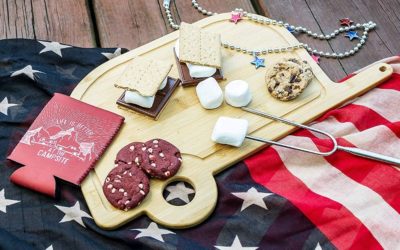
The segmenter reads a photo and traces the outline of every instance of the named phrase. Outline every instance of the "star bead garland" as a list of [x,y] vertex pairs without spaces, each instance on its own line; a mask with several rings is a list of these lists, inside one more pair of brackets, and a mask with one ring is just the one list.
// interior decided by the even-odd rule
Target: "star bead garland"
[[[360,51],[368,38],[368,32],[376,27],[376,23],[371,21],[362,24],[360,23],[353,24],[354,22],[349,18],[343,18],[339,20],[340,25],[343,26],[329,34],[322,34],[314,33],[309,29],[299,26],[294,26],[284,22],[275,20],[255,14],[250,13],[240,8],[236,8],[231,14],[230,22],[234,22],[236,25],[241,20],[246,20],[258,23],[264,25],[272,25],[286,28],[290,32],[294,34],[305,34],[315,39],[324,40],[329,40],[334,38],[341,33],[346,33],[346,37],[349,37],[351,41],[358,38],[359,42],[352,49],[340,53],[336,52],[327,52],[319,51],[310,47],[308,44],[303,43],[299,43],[295,45],[277,48],[251,49],[245,48],[222,41],[221,46],[228,49],[250,55],[254,55],[258,57],[251,62],[257,68],[264,66],[257,66],[256,63],[256,59],[261,59],[257,56],[275,53],[283,53],[293,51],[299,49],[305,49],[312,55],[322,57],[337,59],[345,58],[353,55]],[[180,26],[174,22],[170,8],[170,0],[164,0],[164,4],[163,4],[169,24],[172,28],[177,30]],[[198,4],[197,0],[191,0],[193,8],[202,14],[208,16],[218,15],[218,13],[206,10]],[[356,30],[359,30],[363,28],[363,32],[361,36],[358,35]]]

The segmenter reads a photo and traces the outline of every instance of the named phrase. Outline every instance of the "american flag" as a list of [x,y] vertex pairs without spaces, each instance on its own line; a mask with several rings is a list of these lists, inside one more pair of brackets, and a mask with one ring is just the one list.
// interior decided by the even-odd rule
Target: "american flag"
[[[9,183],[9,176],[17,166],[5,159],[22,137],[42,108],[56,91],[67,95],[85,75],[102,63],[125,52],[125,49],[83,49],[53,42],[17,39],[0,41],[0,249],[249,249],[400,249],[400,171],[395,167],[340,152],[328,157],[316,156],[276,147],[270,147],[221,173],[217,177],[219,197],[215,211],[205,222],[193,228],[178,230],[165,228],[143,216],[113,231],[105,231],[96,226],[91,217],[79,188],[57,180],[59,199],[55,200]],[[388,81],[347,105],[327,113],[311,126],[333,133],[341,145],[352,146],[400,158],[400,114],[397,108],[400,104],[400,75],[399,56],[387,59],[397,71]],[[301,130],[283,139],[286,143],[306,145],[311,148],[324,150],[330,145],[327,140],[309,132]],[[190,202],[194,190],[181,183],[175,183],[168,188],[164,197],[171,202],[180,205]]]

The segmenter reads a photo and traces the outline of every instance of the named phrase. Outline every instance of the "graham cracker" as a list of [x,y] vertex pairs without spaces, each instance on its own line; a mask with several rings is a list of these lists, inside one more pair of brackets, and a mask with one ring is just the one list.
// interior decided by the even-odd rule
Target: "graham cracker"
[[157,60],[144,58],[140,57],[135,57],[137,58],[132,59],[121,76],[115,84],[115,87],[120,88],[131,91],[135,91],[139,92],[143,96],[154,96],[158,90],[160,86],[163,81],[168,75],[173,65],[164,61]]
[[222,67],[221,56],[221,49],[220,34],[203,31],[200,27],[182,22],[180,26],[179,48],[180,54],[180,61],[197,65],[213,67],[219,69]]

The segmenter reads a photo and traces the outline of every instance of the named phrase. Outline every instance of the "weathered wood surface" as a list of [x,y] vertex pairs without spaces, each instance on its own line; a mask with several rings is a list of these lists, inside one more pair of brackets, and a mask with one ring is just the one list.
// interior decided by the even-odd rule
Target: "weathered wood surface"
[[64,0],[60,1],[56,0],[0,0],[0,38],[28,38],[46,40],[52,40],[84,47],[91,47],[96,46],[95,41],[95,37],[89,8],[85,0]]
[[[102,47],[124,47],[132,49],[173,31],[168,24],[162,4],[163,0],[65,0],[61,1],[53,0],[0,0],[0,38],[31,38],[57,41],[78,46],[89,47],[97,46]],[[358,22],[363,22],[371,20],[378,24],[378,29],[370,34],[367,44],[363,50],[354,57],[340,60],[322,59],[321,66],[324,70],[333,80],[337,80],[354,71],[370,63],[387,56],[399,54],[400,48],[400,19],[399,15],[400,5],[399,0],[335,0],[329,1],[309,0],[199,0],[200,4],[206,8],[215,12],[227,12],[239,7],[250,11],[280,19],[312,29],[313,31],[330,33],[338,27],[338,19],[348,17]],[[190,0],[172,0],[171,8],[175,21],[193,22],[205,17],[192,8]],[[356,41],[351,42],[342,36],[329,42],[312,39],[303,35],[298,38],[319,50],[330,51],[341,51],[351,48]]]

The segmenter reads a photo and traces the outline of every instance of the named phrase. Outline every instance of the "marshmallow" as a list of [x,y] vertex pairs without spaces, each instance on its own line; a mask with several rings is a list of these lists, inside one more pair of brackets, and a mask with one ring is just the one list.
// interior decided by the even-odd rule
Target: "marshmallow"
[[[140,93],[136,91],[126,91],[124,97],[124,102],[133,104],[146,108],[150,108],[153,106],[155,98],[155,96],[144,96],[140,95]],[[159,88],[159,90],[161,90],[166,87],[168,77],[166,77],[161,84]]]
[[225,144],[237,147],[241,146],[247,134],[248,126],[248,121],[244,119],[240,119],[225,117],[220,117],[214,127],[211,138],[213,141],[221,144]]
[[217,108],[222,104],[223,100],[223,93],[218,83],[215,79],[210,77],[200,82],[196,87],[196,92],[199,100],[202,106],[206,109],[213,109]]
[[250,91],[248,83],[242,80],[234,80],[236,81],[232,81],[226,85],[225,90],[225,99],[228,104],[234,107],[241,107],[246,106],[249,104],[252,99],[252,95]]
[[[198,65],[190,64],[191,63],[186,63],[187,67],[188,67],[190,76],[193,78],[200,78],[209,77],[213,76],[216,72],[216,68]],[[179,60],[179,40],[177,40],[175,46],[175,51],[178,58]]]

